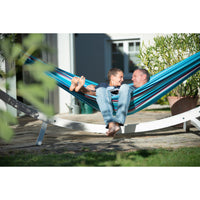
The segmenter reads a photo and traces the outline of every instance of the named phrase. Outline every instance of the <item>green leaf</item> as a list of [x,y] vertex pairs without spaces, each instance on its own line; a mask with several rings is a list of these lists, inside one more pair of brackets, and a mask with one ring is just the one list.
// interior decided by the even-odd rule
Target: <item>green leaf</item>
[[13,60],[17,58],[21,52],[22,50],[22,46],[19,44],[14,44],[13,48],[12,49],[11,56],[13,59]]
[[17,122],[16,118],[14,117],[8,112],[1,110],[0,111],[0,116],[1,114],[0,123],[0,137],[7,142],[10,141],[13,135],[14,134],[12,128],[8,125],[12,124],[16,124]]
[[52,90],[54,89],[56,85],[56,81],[53,79],[47,76],[46,72],[49,72],[54,70],[54,67],[50,65],[45,64],[37,62],[34,64],[26,65],[25,70],[27,70],[33,77],[36,81],[41,83],[45,89],[46,88],[48,90]]
[[44,85],[38,84],[24,85],[21,81],[18,85],[18,93],[22,96],[33,105],[42,112],[44,113],[48,116],[52,116],[54,114],[52,106],[48,105],[44,103],[44,98],[46,98],[48,94],[48,90],[47,89],[42,86]]
[[33,47],[33,46],[37,48],[41,46],[43,42],[44,38],[44,35],[42,34],[30,34],[30,35],[26,37],[23,41],[23,45],[27,48]]

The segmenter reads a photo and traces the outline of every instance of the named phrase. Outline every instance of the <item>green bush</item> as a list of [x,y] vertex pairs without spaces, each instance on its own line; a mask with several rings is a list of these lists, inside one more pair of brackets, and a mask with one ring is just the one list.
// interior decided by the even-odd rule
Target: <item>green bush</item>
[[[141,65],[149,71],[151,75],[153,75],[173,65],[194,54],[200,51],[200,34],[193,34],[182,33],[178,34],[173,34],[165,35],[154,37],[154,43],[151,45],[146,45],[143,43],[140,49],[139,57],[141,61]],[[198,93],[198,89],[200,85],[200,73],[198,72],[192,76],[178,86],[165,96],[159,100],[159,103],[165,104],[167,100],[166,96],[197,96]]]

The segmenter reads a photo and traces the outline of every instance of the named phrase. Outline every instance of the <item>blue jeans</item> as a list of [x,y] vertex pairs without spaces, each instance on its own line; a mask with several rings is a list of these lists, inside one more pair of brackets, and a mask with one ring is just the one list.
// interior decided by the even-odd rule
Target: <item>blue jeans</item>
[[119,125],[123,125],[125,122],[126,117],[127,115],[131,97],[131,93],[133,90],[130,85],[124,84],[120,87],[119,94],[117,111],[115,117],[113,114],[113,110],[112,99],[111,99],[113,95],[107,88],[101,87],[96,90],[97,102],[100,110],[103,116],[104,120],[105,123],[107,127],[110,122],[115,122],[121,124]]

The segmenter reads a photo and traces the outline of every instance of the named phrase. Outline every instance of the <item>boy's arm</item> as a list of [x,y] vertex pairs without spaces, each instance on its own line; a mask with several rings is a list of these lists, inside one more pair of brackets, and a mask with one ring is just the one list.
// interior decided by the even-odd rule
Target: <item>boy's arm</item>
[[86,87],[82,86],[80,90],[80,92],[84,93],[85,94],[96,96],[96,94],[95,85],[89,85]]

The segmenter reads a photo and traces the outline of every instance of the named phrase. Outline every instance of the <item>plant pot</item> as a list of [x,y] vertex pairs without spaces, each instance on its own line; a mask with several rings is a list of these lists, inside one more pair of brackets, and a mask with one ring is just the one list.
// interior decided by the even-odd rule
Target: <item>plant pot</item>
[[81,109],[81,114],[92,114],[93,112],[93,108],[90,106],[80,101]]
[[181,113],[192,109],[196,107],[197,106],[198,96],[194,97],[183,97],[169,96],[168,99],[171,110],[172,115],[180,114]]
[[[198,98],[199,98],[198,96],[194,97],[181,97],[171,96],[167,96],[170,107],[172,116],[175,115],[185,112],[194,108],[197,106]],[[180,124],[175,127],[180,127],[183,125],[181,124]]]

